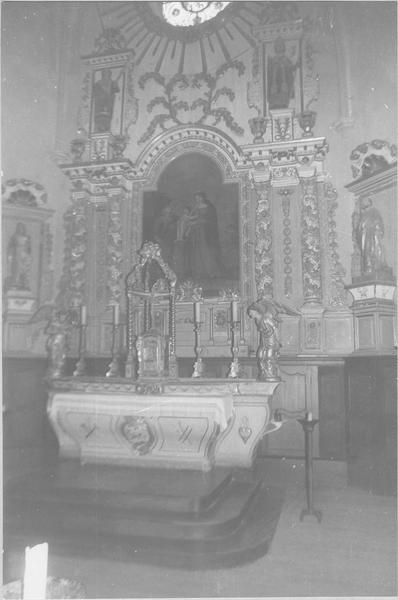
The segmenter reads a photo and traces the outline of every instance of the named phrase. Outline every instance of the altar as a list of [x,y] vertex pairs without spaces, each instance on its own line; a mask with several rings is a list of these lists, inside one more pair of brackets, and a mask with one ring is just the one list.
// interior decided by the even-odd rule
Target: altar
[[82,464],[90,463],[148,467],[209,470],[216,466],[251,468],[253,463],[256,447],[261,438],[281,425],[270,421],[270,399],[279,382],[260,382],[247,380],[234,382],[217,379],[203,379],[199,381],[182,378],[174,381],[146,380],[134,383],[123,380],[109,381],[90,380],[65,379],[57,381],[50,395],[48,407],[48,416],[56,434],[60,448],[60,457],[80,460]]

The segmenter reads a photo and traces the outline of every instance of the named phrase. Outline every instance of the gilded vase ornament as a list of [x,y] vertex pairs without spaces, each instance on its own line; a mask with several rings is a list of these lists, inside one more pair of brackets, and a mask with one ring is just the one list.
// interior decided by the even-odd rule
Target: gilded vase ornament
[[298,115],[299,124],[303,132],[303,137],[308,138],[313,137],[313,132],[312,130],[315,125],[316,119],[316,112],[311,110],[306,110]]
[[266,132],[268,121],[268,119],[262,116],[257,116],[249,119],[249,123],[251,131],[254,137],[253,143],[264,143],[264,136]]

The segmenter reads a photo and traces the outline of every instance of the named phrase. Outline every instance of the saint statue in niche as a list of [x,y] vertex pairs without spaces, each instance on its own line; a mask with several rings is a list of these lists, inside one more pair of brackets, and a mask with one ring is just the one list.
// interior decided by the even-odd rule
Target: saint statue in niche
[[7,269],[6,288],[10,289],[29,290],[29,272],[32,264],[31,247],[31,239],[26,230],[26,226],[21,222],[17,223],[15,231],[8,242],[7,251]]
[[101,78],[95,82],[93,88],[94,110],[94,133],[110,132],[114,106],[115,98],[116,95],[120,90],[117,79],[115,82],[112,78],[112,72],[110,68],[101,69]]
[[298,61],[295,65],[286,54],[286,46],[285,41],[281,38],[276,38],[274,45],[274,49],[275,55],[269,57],[268,61],[267,76],[268,84],[267,88],[269,109],[275,109],[288,108],[290,100],[294,97],[294,80],[295,72],[298,66]]
[[361,257],[361,275],[376,275],[390,270],[386,263],[384,253],[383,243],[384,231],[384,225],[379,211],[374,207],[371,198],[366,198],[361,200],[361,208],[359,217],[355,232],[358,245]]

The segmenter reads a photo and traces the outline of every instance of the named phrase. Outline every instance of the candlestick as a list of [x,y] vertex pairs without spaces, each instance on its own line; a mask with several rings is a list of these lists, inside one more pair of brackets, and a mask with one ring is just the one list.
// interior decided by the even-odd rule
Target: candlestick
[[232,320],[232,322],[237,322],[238,320],[238,302],[234,300],[231,304]]
[[87,323],[87,306],[85,305],[81,305],[80,310],[80,321],[81,325],[86,325]]
[[202,349],[201,347],[200,336],[201,322],[196,321],[194,329],[195,333],[195,353],[196,359],[194,365],[192,376],[194,378],[202,377],[203,373],[203,362],[201,356]]
[[119,304],[115,304],[113,307],[113,321],[114,325],[119,325],[120,321],[120,306]]
[[198,301],[194,303],[194,319],[195,323],[200,323],[200,302]]
[[26,546],[25,551],[25,567],[23,583],[23,600],[44,600],[46,597],[47,571],[48,559],[48,543],[42,543],[31,548]]

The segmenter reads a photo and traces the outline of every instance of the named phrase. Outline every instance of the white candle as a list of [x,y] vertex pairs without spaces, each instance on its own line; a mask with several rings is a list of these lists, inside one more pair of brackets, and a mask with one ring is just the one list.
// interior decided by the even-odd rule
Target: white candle
[[87,323],[87,306],[85,305],[81,305],[80,310],[80,317],[81,325],[86,325]]
[[114,325],[119,325],[120,319],[120,308],[119,304],[115,304],[113,307],[113,319]]
[[313,419],[313,417],[312,412],[308,412],[307,415],[307,421],[312,421]]
[[198,301],[194,303],[194,317],[195,323],[200,323],[200,302]]
[[25,553],[25,567],[23,583],[23,600],[44,600],[46,596],[47,570],[48,560],[48,543],[42,543],[31,548],[26,546]]
[[237,322],[238,320],[238,305],[237,301],[232,301],[232,320],[233,322]]

